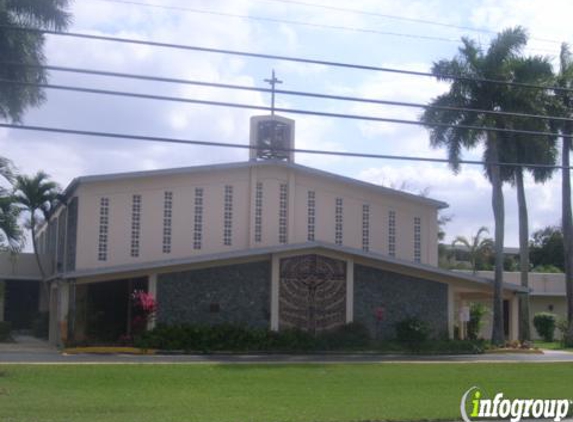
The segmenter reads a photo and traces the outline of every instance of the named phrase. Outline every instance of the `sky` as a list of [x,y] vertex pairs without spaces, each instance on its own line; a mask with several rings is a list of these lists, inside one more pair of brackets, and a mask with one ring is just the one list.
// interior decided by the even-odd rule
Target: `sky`
[[[351,2],[335,0],[77,0],[71,4],[73,23],[69,30],[75,32],[314,59],[428,72],[435,61],[454,58],[463,36],[477,40],[485,49],[496,32],[519,24],[528,30],[530,39],[524,54],[548,56],[556,64],[561,42],[573,43],[570,21],[573,11],[573,2],[562,0],[471,0],[456,2],[449,0],[355,0]],[[47,64],[268,88],[264,81],[275,69],[284,89],[426,104],[449,87],[430,78],[308,64],[54,36],[47,36],[45,48]],[[232,143],[249,143],[249,118],[259,111],[48,90],[46,103],[36,109],[30,109],[24,117],[23,124]],[[0,149],[23,173],[32,174],[43,169],[64,188],[76,176],[242,161],[249,159],[247,150],[190,146],[0,129]],[[450,206],[444,213],[452,218],[445,228],[448,242],[459,235],[470,237],[483,225],[493,233],[491,190],[481,167],[464,165],[457,176],[444,164],[319,156],[297,154],[296,162],[384,186],[400,188],[447,202]],[[446,151],[429,147],[429,134],[423,127],[310,116],[283,114],[296,120],[295,147],[383,154],[446,158]],[[270,105],[269,94],[76,74],[52,71],[49,76],[50,83],[266,106]],[[422,110],[278,95],[277,107],[417,120]],[[560,176],[557,172],[547,184],[537,185],[528,177],[526,181],[531,232],[560,222]],[[515,188],[505,186],[506,246],[518,245],[518,226]],[[481,149],[463,152],[463,159],[481,159]]]

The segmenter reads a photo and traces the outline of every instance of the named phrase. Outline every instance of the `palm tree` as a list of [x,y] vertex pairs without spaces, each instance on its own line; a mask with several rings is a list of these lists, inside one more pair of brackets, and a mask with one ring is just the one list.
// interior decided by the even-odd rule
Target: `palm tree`
[[[571,202],[570,161],[569,154],[573,146],[571,136],[573,136],[573,124],[570,120],[565,122],[561,122],[558,126],[562,135],[562,149],[561,153],[562,159],[562,225],[564,248],[564,262],[566,282],[567,308],[567,314],[568,328],[564,340],[567,345],[573,345],[573,218]],[[556,80],[556,86],[571,90],[573,87],[573,59],[571,53],[567,44],[562,44],[560,56],[560,68]],[[559,105],[559,110],[563,117],[573,118],[573,96],[570,91],[562,90],[556,90],[555,95]]]
[[[492,203],[495,225],[495,263],[492,343],[501,345],[504,341],[503,304],[502,300],[504,227],[504,201],[502,187],[503,181],[500,165],[490,164],[500,162],[500,152],[505,145],[504,138],[499,132],[479,130],[470,130],[454,127],[436,126],[442,124],[505,128],[507,123],[501,116],[483,112],[466,112],[454,109],[438,108],[427,108],[421,118],[430,131],[430,142],[433,147],[445,146],[448,151],[450,166],[457,173],[460,168],[460,157],[463,148],[474,148],[481,144],[484,148],[485,173],[492,186]],[[511,64],[519,55],[527,40],[527,34],[523,28],[517,27],[500,32],[493,40],[485,53],[475,41],[463,37],[459,55],[450,60],[442,60],[434,64],[432,71],[439,80],[452,80],[444,74],[460,77],[452,81],[448,92],[439,96],[432,101],[431,106],[454,107],[461,107],[480,110],[503,111],[505,96],[509,88],[504,85],[478,81],[485,79],[503,80],[508,81],[512,79]]]
[[459,244],[463,245],[468,251],[470,257],[470,261],[473,274],[476,274],[477,270],[477,259],[480,257],[485,256],[487,252],[491,251],[494,247],[494,243],[491,238],[480,237],[485,233],[489,233],[488,229],[484,226],[481,226],[478,230],[475,236],[471,237],[471,241],[463,236],[457,236],[452,243],[452,248]]
[[[517,193],[519,225],[520,271],[520,279],[522,287],[529,288],[529,282],[528,277],[530,268],[529,257],[529,230],[527,204],[524,183],[524,171],[531,173],[536,183],[543,183],[552,177],[554,169],[550,167],[514,166],[503,166],[501,170],[503,180],[509,180],[512,185],[516,187]],[[557,158],[556,137],[535,137],[519,134],[507,134],[504,147],[500,152],[501,161],[526,164],[536,164],[555,165]],[[548,91],[518,87],[513,87],[504,98],[505,102],[504,109],[510,111],[541,115],[546,115],[552,99]],[[552,83],[553,73],[549,60],[542,57],[536,56],[525,58],[517,58],[511,64],[514,82],[526,84],[537,84]],[[530,341],[530,331],[529,292],[519,295],[519,340],[524,341]],[[519,118],[508,119],[509,126],[515,129],[533,131],[550,132],[552,128],[549,119]]]
[[[0,57],[7,62],[28,63],[39,67],[21,67],[4,64],[0,66],[0,78],[29,83],[46,83],[46,72],[41,66],[45,64],[45,58],[43,53],[44,35],[37,33],[16,31],[5,28],[0,28]],[[2,0],[0,4],[0,25],[60,30],[66,29],[70,21],[70,15],[65,11],[70,0]],[[9,119],[19,123],[26,108],[30,106],[36,106],[42,103],[44,99],[43,91],[35,86],[0,84],[0,119]]]
[[29,214],[29,224],[35,256],[43,280],[46,280],[46,273],[41,261],[37,246],[36,231],[39,224],[44,221],[48,220],[49,214],[53,209],[56,203],[60,189],[56,183],[50,180],[49,176],[41,170],[35,176],[31,177],[21,175],[16,177],[15,190],[14,195],[17,203],[21,206],[22,210]]
[[[19,229],[18,222],[19,209],[16,205],[13,196],[4,187],[0,186],[0,244],[3,248],[5,244],[11,252],[18,252],[21,247],[21,230]],[[14,180],[14,172],[12,163],[6,158],[0,157],[0,177],[11,184]]]

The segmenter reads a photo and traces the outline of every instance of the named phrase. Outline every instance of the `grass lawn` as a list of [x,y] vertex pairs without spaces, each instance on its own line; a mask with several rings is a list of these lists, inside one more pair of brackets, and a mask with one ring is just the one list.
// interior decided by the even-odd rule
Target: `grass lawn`
[[0,421],[5,422],[73,422],[104,421],[108,422],[229,421],[269,422],[290,421],[334,421],[460,419],[459,406],[462,394],[474,384],[491,393],[502,392],[508,397],[531,398],[573,398],[573,364],[482,364],[442,364],[264,365],[0,365]]

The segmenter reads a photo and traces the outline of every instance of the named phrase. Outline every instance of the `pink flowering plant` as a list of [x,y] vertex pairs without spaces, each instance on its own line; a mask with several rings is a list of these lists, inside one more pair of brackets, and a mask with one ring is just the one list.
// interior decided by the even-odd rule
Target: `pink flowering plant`
[[131,294],[132,310],[132,328],[133,334],[142,333],[146,329],[148,324],[155,316],[157,309],[157,303],[152,295],[142,290],[136,290]]

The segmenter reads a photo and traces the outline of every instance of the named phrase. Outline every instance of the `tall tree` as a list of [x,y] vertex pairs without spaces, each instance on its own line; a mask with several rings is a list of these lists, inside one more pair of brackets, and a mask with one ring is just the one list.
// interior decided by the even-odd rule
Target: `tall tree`
[[[573,218],[571,200],[571,176],[569,168],[570,164],[570,152],[573,146],[571,137],[573,136],[573,122],[570,121],[561,122],[558,126],[562,135],[562,149],[561,153],[562,159],[562,225],[564,248],[564,263],[566,282],[567,308],[567,314],[568,328],[564,340],[567,345],[573,345]],[[573,89],[573,59],[571,53],[567,44],[563,44],[561,48],[560,59],[560,67],[556,79],[556,85],[567,90],[556,90],[555,96],[558,101],[559,105],[558,111],[560,111],[562,116],[571,119],[573,118],[573,96],[569,90]]]
[[[18,223],[19,208],[16,206],[13,195],[5,187],[0,185],[0,247],[6,247],[13,252],[18,252],[21,247],[21,232]],[[11,185],[14,180],[14,170],[11,162],[7,159],[0,157],[0,177],[7,184]]]
[[494,242],[489,238],[482,237],[482,234],[489,233],[489,230],[485,226],[481,226],[478,230],[475,236],[472,236],[471,240],[463,236],[457,236],[452,243],[452,248],[459,244],[460,244],[467,248],[469,255],[473,274],[476,274],[477,270],[477,261],[479,257],[485,255],[494,248]]
[[[507,180],[516,187],[518,207],[520,263],[520,279],[522,287],[529,288],[529,229],[527,205],[524,182],[524,173],[529,171],[536,183],[543,183],[553,176],[554,169],[550,167],[534,167],[526,164],[534,164],[555,165],[557,157],[556,137],[533,136],[521,134],[507,134],[504,147],[500,152],[500,159],[504,162],[521,163],[521,166],[505,166],[501,167],[502,179]],[[503,100],[505,104],[503,108],[508,111],[540,115],[546,115],[551,105],[552,98],[548,91],[515,86],[508,90]],[[553,80],[553,73],[551,65],[548,59],[538,56],[523,58],[517,58],[511,62],[511,66],[514,82],[525,84],[551,84]],[[552,128],[549,119],[542,119],[519,117],[506,119],[510,128],[528,131],[550,132]],[[531,341],[530,331],[529,292],[519,294],[519,340],[524,341]]]
[[564,272],[564,246],[563,235],[560,227],[549,226],[536,231],[532,234],[532,238],[530,242],[530,259],[535,271],[536,268],[555,268],[557,271]]
[[39,224],[47,220],[56,203],[60,190],[57,184],[50,180],[49,176],[41,171],[32,177],[25,176],[21,175],[16,177],[15,190],[14,196],[24,212],[28,213],[29,219],[29,224],[35,256],[43,280],[46,280],[46,272],[42,263],[37,245],[36,231]]
[[[0,5],[0,25],[47,29],[62,30],[66,29],[70,22],[70,15],[65,11],[70,0],[1,0]],[[36,66],[45,65],[45,58],[43,50],[44,42],[44,35],[37,33],[17,31],[0,27],[0,57],[6,62],[26,63]],[[40,105],[45,99],[43,91],[37,87],[1,83],[0,88],[0,119],[9,120],[19,123],[26,108]],[[45,70],[41,67],[24,67],[2,64],[0,68],[0,78],[29,83],[46,83],[47,79]]]
[[[492,186],[492,206],[495,224],[495,263],[492,342],[501,345],[504,341],[503,304],[502,300],[504,228],[504,201],[502,187],[503,181],[500,166],[493,164],[501,161],[500,152],[504,146],[505,139],[499,132],[445,127],[439,124],[478,126],[505,128],[508,121],[501,116],[485,112],[465,112],[458,109],[428,108],[420,118],[430,131],[430,142],[433,147],[447,147],[450,165],[456,174],[460,169],[460,156],[463,148],[474,148],[482,144],[484,151],[485,173]],[[438,80],[451,82],[448,92],[437,97],[431,102],[430,106],[459,107],[490,111],[503,111],[504,98],[509,88],[504,85],[479,81],[485,79],[507,81],[512,79],[511,64],[520,54],[527,41],[527,34],[523,28],[518,27],[500,32],[492,41],[488,49],[484,52],[477,42],[464,37],[457,56],[449,60],[442,60],[434,64],[432,70]],[[444,75],[457,76],[454,80]]]

